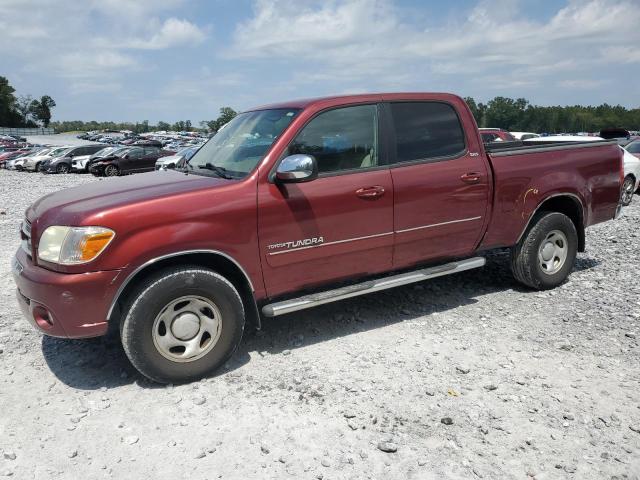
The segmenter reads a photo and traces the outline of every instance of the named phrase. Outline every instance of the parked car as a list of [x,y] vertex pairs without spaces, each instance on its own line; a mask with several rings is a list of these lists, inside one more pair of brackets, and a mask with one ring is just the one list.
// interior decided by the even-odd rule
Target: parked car
[[104,335],[111,326],[120,333],[125,353],[138,370],[155,381],[174,383],[200,379],[225,363],[241,340],[246,323],[314,306],[484,266],[483,252],[510,246],[514,278],[528,287],[544,291],[562,284],[573,268],[577,252],[585,249],[585,228],[615,218],[620,212],[619,200],[623,175],[622,154],[617,145],[607,142],[502,148],[495,151],[485,146],[464,99],[450,94],[400,93],[344,96],[280,103],[239,114],[190,159],[188,174],[174,170],[144,174],[67,189],[43,197],[28,208],[12,269],[21,309],[32,324],[47,335],[76,338]]
[[622,147],[629,143],[631,139],[631,135],[629,131],[623,128],[605,128],[600,131],[598,135],[601,138],[608,140],[616,140]]
[[70,146],[61,146],[59,147],[52,147],[49,149],[38,153],[37,155],[28,157],[23,166],[23,169],[27,171],[32,171],[39,172],[44,163],[49,161],[56,157],[62,155]]
[[88,162],[89,156],[105,148],[103,145],[95,144],[97,145],[86,145],[71,147],[64,151],[59,155],[46,161],[41,163],[40,171],[44,173],[69,173],[71,170],[73,159],[79,159],[86,158]]
[[156,147],[160,148],[164,145],[161,141],[150,139],[152,140],[146,139],[138,139],[130,145],[139,146]]
[[64,147],[52,147],[42,150],[36,154],[25,157],[25,160],[22,165],[22,170],[39,172],[40,168],[42,162],[49,159],[53,156],[57,155],[61,153],[69,147],[66,146]]
[[159,158],[155,164],[155,170],[168,169],[173,169],[177,167],[182,166],[184,162],[188,161],[195,153],[200,147],[188,147],[178,151],[175,155],[171,155]]
[[[640,193],[640,159],[637,158],[626,149],[619,146],[623,154],[624,172],[623,184],[621,194],[621,205],[626,206],[631,204],[635,192]],[[562,136],[558,136],[534,138],[530,139],[526,142],[527,145],[538,144],[547,144],[545,143],[556,144],[559,142],[584,142],[603,141],[607,140],[596,136],[575,136],[566,135]]]
[[485,144],[495,142],[512,142],[517,140],[511,133],[506,130],[498,128],[479,128],[482,139]]
[[6,161],[5,164],[5,168],[9,170],[22,170],[22,167],[27,158],[28,157],[33,156],[38,154],[47,148],[41,147],[35,147],[30,151]]
[[10,151],[0,153],[0,168],[5,168],[6,162],[13,159],[27,154],[31,152],[31,149],[25,148],[16,150]]
[[540,134],[529,132],[510,132],[513,137],[517,140],[521,140],[522,141],[527,140],[532,138],[536,138],[540,137]]
[[155,167],[155,163],[158,158],[174,154],[175,152],[163,150],[157,147],[131,147],[118,152],[116,154],[100,159],[89,167],[89,171],[96,176],[116,176],[133,173],[139,173],[153,171]]
[[71,171],[76,173],[81,172],[85,173],[88,172],[88,167],[89,163],[92,159],[96,159],[101,158],[110,154],[119,149],[121,149],[124,147],[116,146],[107,146],[101,145],[101,149],[93,153],[94,154],[79,156],[74,158],[71,163]]
[[627,151],[638,158],[640,158],[640,140],[634,140],[634,141],[628,144],[624,147],[626,151]]

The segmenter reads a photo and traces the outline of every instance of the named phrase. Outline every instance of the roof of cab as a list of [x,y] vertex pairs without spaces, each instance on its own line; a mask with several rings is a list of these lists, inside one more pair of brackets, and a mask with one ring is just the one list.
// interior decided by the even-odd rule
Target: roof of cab
[[453,99],[461,99],[456,95],[448,93],[418,92],[396,92],[394,93],[380,93],[339,95],[301,99],[275,103],[260,106],[246,110],[253,111],[271,109],[303,109],[316,104],[322,104],[326,106],[355,103],[364,102],[370,102],[390,100],[418,100],[423,99],[449,101]]

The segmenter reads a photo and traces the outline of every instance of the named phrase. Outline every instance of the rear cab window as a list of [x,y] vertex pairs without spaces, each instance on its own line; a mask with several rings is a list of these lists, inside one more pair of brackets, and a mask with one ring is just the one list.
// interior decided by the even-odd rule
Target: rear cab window
[[391,140],[392,163],[399,164],[410,162],[433,162],[456,158],[464,154],[466,150],[465,134],[457,113],[453,106],[447,103],[434,101],[423,101],[419,102],[394,102],[389,104],[389,110],[394,130]]

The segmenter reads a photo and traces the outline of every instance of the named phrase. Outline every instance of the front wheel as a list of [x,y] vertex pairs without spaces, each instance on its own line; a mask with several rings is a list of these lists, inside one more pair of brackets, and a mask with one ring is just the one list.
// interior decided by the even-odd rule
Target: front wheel
[[623,206],[627,206],[631,204],[633,197],[634,193],[635,181],[633,177],[630,175],[625,178],[623,183],[622,190],[621,202]]
[[143,375],[159,383],[181,383],[200,379],[210,374],[222,365],[231,356],[241,340],[245,319],[242,300],[234,286],[222,276],[213,271],[195,267],[178,267],[162,271],[143,282],[130,296],[126,304],[121,325],[121,338],[124,349],[131,362]]
[[114,165],[107,165],[104,170],[104,175],[108,177],[118,176],[120,172],[119,171],[118,167]]
[[511,266],[514,277],[521,283],[532,288],[540,290],[553,288],[564,282],[574,266],[578,245],[578,237],[575,225],[566,215],[556,212],[541,212],[532,220],[531,225],[519,243],[511,250]]
[[56,171],[57,173],[64,174],[69,173],[70,169],[69,165],[65,164],[66,163],[62,163],[57,166]]

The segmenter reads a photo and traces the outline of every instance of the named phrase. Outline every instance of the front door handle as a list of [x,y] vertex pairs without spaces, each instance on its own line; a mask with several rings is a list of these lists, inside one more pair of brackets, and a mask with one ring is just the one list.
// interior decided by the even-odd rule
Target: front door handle
[[380,186],[374,186],[370,187],[364,187],[359,189],[354,193],[360,198],[370,200],[374,200],[379,198],[383,196],[385,192],[384,187]]
[[479,182],[481,178],[481,174],[479,173],[474,172],[470,172],[465,174],[464,174],[459,178],[464,182],[470,184],[475,184]]

